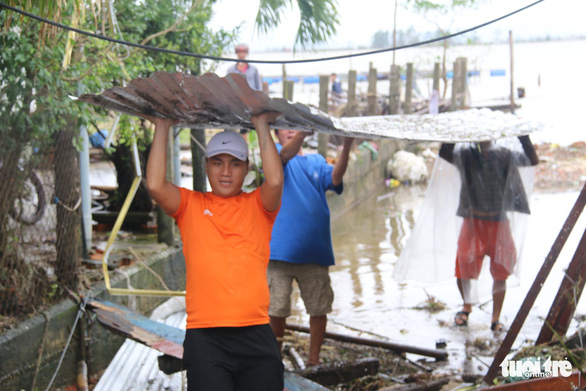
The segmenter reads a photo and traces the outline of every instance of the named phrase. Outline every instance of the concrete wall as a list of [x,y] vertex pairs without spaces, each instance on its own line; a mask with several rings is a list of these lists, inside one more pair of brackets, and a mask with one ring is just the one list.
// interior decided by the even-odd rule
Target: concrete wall
[[[30,390],[35,376],[40,349],[42,349],[42,356],[36,377],[36,389],[43,390],[47,387],[56,369],[78,312],[79,307],[72,299],[65,299],[42,314],[38,314],[0,336],[0,389],[8,391]],[[93,374],[105,369],[125,339],[109,331],[94,320],[88,327],[90,342],[89,352],[91,365],[89,371]],[[172,290],[185,290],[185,264],[181,248],[170,247],[149,258],[146,263],[160,275]],[[132,296],[109,296],[102,282],[91,291],[94,297],[118,303],[134,309],[143,314],[148,314],[167,298]],[[77,327],[52,388],[75,383],[76,365],[80,356],[79,329]],[[156,278],[143,267],[137,265],[124,269],[132,286],[147,289],[161,289],[160,284]],[[112,287],[127,288],[128,281],[122,273],[110,272]],[[86,320],[85,316],[78,323]]]
[[[72,299],[65,299],[47,311],[21,323],[15,328],[0,335],[0,385],[2,390],[30,390],[37,368],[37,362],[42,348],[42,357],[39,363],[36,379],[36,389],[45,390],[53,375],[80,307]],[[390,140],[378,140],[378,157],[375,158],[369,149],[356,150],[349,164],[344,180],[345,187],[342,195],[338,196],[332,192],[328,192],[328,202],[333,216],[344,212],[355,205],[383,182],[386,163],[397,150],[404,148],[405,142]],[[125,339],[113,333],[94,320],[88,327],[90,340],[89,355],[91,366],[88,370],[93,375],[105,369]],[[185,290],[185,264],[181,248],[171,246],[146,260],[147,264],[159,274],[172,290]],[[143,314],[148,314],[167,298],[132,296],[110,296],[102,283],[92,289],[92,296],[118,303],[133,309]],[[77,331],[71,342],[52,388],[75,383],[76,364],[79,359],[80,345]],[[132,286],[147,289],[161,289],[159,282],[153,275],[142,267],[137,265],[123,269]],[[127,278],[121,273],[113,271],[110,275],[112,286],[122,288],[128,288]],[[81,321],[86,321],[85,316]]]

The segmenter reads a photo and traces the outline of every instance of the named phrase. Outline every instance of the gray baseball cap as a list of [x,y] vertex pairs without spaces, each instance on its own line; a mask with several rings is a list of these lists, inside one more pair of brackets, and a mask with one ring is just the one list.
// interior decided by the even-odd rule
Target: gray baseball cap
[[248,157],[248,146],[243,137],[239,134],[229,130],[225,130],[225,131],[218,133],[212,137],[208,144],[206,152],[206,157],[210,157],[225,153],[233,156],[240,160],[245,161]]

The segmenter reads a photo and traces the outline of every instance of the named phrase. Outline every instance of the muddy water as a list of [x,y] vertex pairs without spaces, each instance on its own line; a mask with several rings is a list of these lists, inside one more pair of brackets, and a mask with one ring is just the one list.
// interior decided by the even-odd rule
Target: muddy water
[[[423,201],[425,188],[421,186],[403,186],[393,189],[382,187],[351,210],[332,220],[332,232],[337,265],[330,270],[335,295],[334,310],[329,317],[328,330],[368,338],[384,338],[397,343],[434,349],[438,340],[446,340],[450,359],[442,368],[447,372],[461,372],[483,374],[492,361],[492,357],[504,335],[495,338],[489,327],[492,304],[489,297],[480,300],[483,304],[474,308],[467,328],[453,328],[453,314],[460,309],[461,299],[454,281],[426,286],[411,283],[399,285],[393,278],[394,265],[411,232]],[[508,289],[501,321],[507,326],[511,324],[578,195],[574,192],[532,196],[532,213],[525,246],[521,260],[521,276],[519,285]],[[514,349],[537,337],[563,276],[563,271],[570,262],[580,238],[586,227],[586,216],[582,216],[557,261],[515,343]],[[413,308],[424,303],[429,294],[447,305],[446,309],[435,314]],[[307,324],[308,320],[303,309],[303,304],[296,289],[294,295],[294,312],[289,321]],[[586,314],[584,300],[578,308],[577,314]],[[578,323],[574,321],[568,333],[573,333]],[[475,342],[488,348],[473,347]],[[422,356],[408,355],[417,361]]]

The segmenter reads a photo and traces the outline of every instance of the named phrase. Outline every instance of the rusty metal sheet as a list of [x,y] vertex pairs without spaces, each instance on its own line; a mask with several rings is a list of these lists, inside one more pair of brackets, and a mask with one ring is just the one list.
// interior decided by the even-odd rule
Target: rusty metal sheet
[[170,356],[182,359],[183,355],[183,343],[185,336],[185,330],[170,326],[150,319],[129,309],[111,302],[105,301],[89,300],[87,304],[88,308],[98,316],[98,321],[107,328],[119,334],[157,350]]
[[429,115],[399,115],[341,118],[332,117],[316,108],[300,103],[293,103],[281,98],[270,98],[262,92],[251,89],[243,75],[230,74],[223,78],[211,73],[197,76],[159,71],[149,77],[132,80],[126,87],[115,87],[98,94],[84,94],[77,99],[101,107],[135,116],[145,114],[179,120],[179,126],[188,128],[253,129],[250,117],[268,111],[279,111],[282,115],[270,126],[277,128],[312,131],[364,138],[388,138],[450,142],[467,141],[482,141],[528,134],[543,129],[543,124],[520,118],[512,114],[486,109],[476,109]]

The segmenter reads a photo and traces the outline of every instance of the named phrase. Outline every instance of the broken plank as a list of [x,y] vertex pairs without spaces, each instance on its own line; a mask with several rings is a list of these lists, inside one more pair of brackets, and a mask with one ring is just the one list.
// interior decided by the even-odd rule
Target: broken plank
[[148,346],[170,356],[180,359],[183,357],[183,342],[185,335],[185,330],[170,326],[150,319],[123,306],[107,301],[89,300],[87,304],[88,308],[97,315],[99,322],[107,328],[125,337]]

